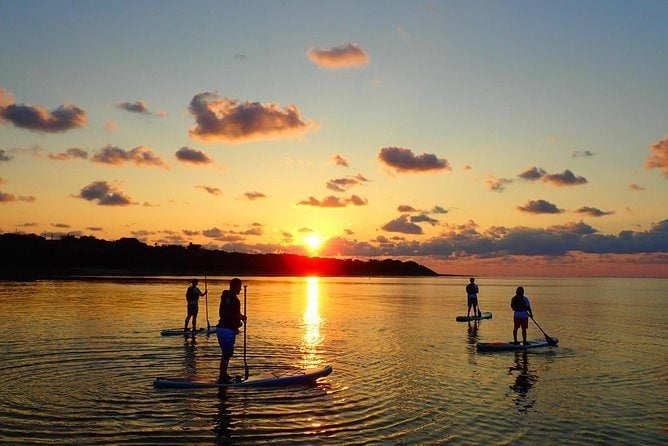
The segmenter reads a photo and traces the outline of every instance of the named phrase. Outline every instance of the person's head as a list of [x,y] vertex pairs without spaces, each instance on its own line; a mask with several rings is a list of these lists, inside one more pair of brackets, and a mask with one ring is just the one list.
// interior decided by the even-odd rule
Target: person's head
[[516,292],[517,295],[522,296],[524,295],[524,289],[521,285],[520,287],[517,287]]
[[191,282],[194,286],[198,285],[198,279],[194,278],[193,278]]
[[475,282],[475,278],[471,277],[470,279],[470,283],[474,283]]
[[242,287],[242,281],[238,278],[234,278],[230,280],[230,290],[236,293],[237,294],[239,293]]

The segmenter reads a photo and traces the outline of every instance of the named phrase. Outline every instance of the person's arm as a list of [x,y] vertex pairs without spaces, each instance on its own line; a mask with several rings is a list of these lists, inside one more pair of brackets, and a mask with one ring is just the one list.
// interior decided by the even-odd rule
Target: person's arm
[[533,318],[533,316],[530,302],[528,298],[526,298],[527,306],[527,311],[530,317]]

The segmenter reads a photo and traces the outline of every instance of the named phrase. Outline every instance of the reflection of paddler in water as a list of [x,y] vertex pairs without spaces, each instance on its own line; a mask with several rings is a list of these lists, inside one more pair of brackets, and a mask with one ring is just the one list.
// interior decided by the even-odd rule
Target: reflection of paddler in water
[[478,333],[479,323],[478,319],[473,321],[468,321],[468,340],[469,344],[474,345],[478,342]]
[[218,402],[217,406],[218,410],[215,416],[213,429],[218,439],[223,440],[222,443],[227,444],[232,440],[232,433],[230,429],[232,422],[232,416],[227,399],[227,389],[223,387],[218,389]]
[[185,352],[183,364],[184,364],[184,376],[191,376],[196,375],[196,357],[197,349],[196,336],[193,334],[189,336],[184,336],[184,352]]
[[515,365],[510,367],[509,368],[509,374],[512,375],[517,372],[514,384],[509,386],[517,395],[514,401],[520,412],[526,412],[535,404],[535,399],[527,400],[527,394],[538,378],[535,374],[532,374],[529,365],[527,350],[514,352]]

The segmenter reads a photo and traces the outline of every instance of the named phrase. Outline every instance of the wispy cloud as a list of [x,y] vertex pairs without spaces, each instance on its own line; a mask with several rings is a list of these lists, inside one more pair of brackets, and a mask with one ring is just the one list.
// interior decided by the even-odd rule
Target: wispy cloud
[[184,146],[177,150],[175,153],[176,158],[180,161],[185,163],[197,165],[205,165],[210,164],[214,162],[214,160],[204,152],[200,150],[198,150]]
[[356,195],[351,195],[351,198],[342,197],[338,197],[330,195],[325,197],[321,200],[320,200],[312,196],[297,203],[299,205],[328,208],[341,208],[349,205],[358,206],[363,206],[368,204],[367,200]]
[[18,201],[32,203],[36,201],[36,198],[33,196],[18,196],[18,197],[13,194],[0,191],[0,203],[6,203]]
[[356,175],[358,176],[334,179],[327,182],[326,186],[327,188],[336,192],[345,192],[351,187],[370,181],[361,175]]
[[262,198],[266,198],[266,195],[260,192],[254,191],[250,192],[245,192],[244,196],[248,199],[250,200],[254,200]]
[[564,210],[559,208],[555,205],[543,199],[537,200],[530,200],[523,206],[518,206],[517,209],[523,212],[535,214],[555,214],[564,212]]
[[0,88],[0,123],[8,122],[17,127],[34,131],[52,133],[63,132],[72,129],[85,126],[87,121],[86,112],[82,109],[72,104],[67,104],[61,105],[50,111],[43,107],[37,106],[13,103],[13,95],[9,92]]
[[525,180],[534,181],[542,178],[546,175],[546,171],[544,169],[540,168],[534,166],[534,167],[529,168],[524,171],[517,176]]
[[663,171],[663,176],[668,178],[668,135],[662,140],[657,142],[650,147],[650,154],[647,159],[645,165],[646,169],[650,170],[655,168],[659,169]]
[[144,101],[140,100],[135,102],[125,101],[117,102],[116,105],[118,108],[133,113],[163,117],[167,116],[167,113],[163,110],[159,110],[155,112],[149,110],[147,103]]
[[591,150],[587,150],[581,151],[577,150],[572,152],[572,157],[576,158],[581,157],[591,157],[595,155],[595,152],[589,151]]
[[58,228],[65,229],[71,228],[71,225],[63,223],[51,223],[51,226]]
[[487,186],[490,190],[498,192],[503,192],[508,184],[510,184],[514,181],[512,179],[502,178],[498,178],[493,175],[489,175],[486,181]]
[[631,183],[633,184],[629,184],[628,188],[629,190],[638,191],[643,191],[647,190],[643,187],[635,183]]
[[331,158],[335,165],[346,167],[350,166],[349,165],[349,163],[347,159],[342,156],[337,154]]
[[134,204],[131,199],[114,185],[106,181],[95,181],[81,189],[80,194],[75,197],[84,199],[88,201],[96,201],[98,205],[105,206],[125,206]]
[[88,159],[88,152],[84,149],[76,147],[72,147],[63,152],[55,154],[50,154],[48,155],[50,159],[62,161],[67,161],[75,159]]
[[604,211],[594,207],[584,206],[574,211],[574,212],[586,215],[592,217],[600,217],[614,214],[616,212],[612,211]]
[[415,208],[409,205],[399,205],[397,208],[398,211],[402,213],[406,213],[417,212],[419,211]]
[[196,126],[189,131],[189,137],[207,142],[217,141],[231,143],[246,141],[293,137],[300,136],[311,130],[315,130],[318,126],[313,123],[306,121],[302,118],[298,109],[295,105],[289,105],[282,109],[279,104],[272,103],[262,104],[258,102],[246,102],[242,103],[208,92],[196,94],[191,101],[189,109],[196,122]]
[[551,183],[557,186],[571,186],[576,185],[587,184],[588,180],[584,177],[580,176],[577,176],[571,171],[567,169],[563,173],[551,174],[546,174],[543,178],[543,182]]
[[398,147],[386,147],[381,149],[378,155],[378,160],[387,166],[394,169],[399,173],[418,173],[436,171],[450,171],[451,167],[446,159],[439,159],[436,155],[424,153],[416,156],[410,149]]
[[164,168],[169,170],[169,167],[160,156],[155,153],[151,147],[145,146],[139,146],[133,149],[127,151],[115,146],[107,145],[95,153],[91,160],[93,162],[114,165],[121,165],[127,162],[131,162],[139,166],[154,166]]
[[334,69],[359,68],[363,67],[369,63],[370,59],[366,52],[358,45],[353,43],[347,42],[340,46],[327,49],[311,48],[307,54],[310,60],[314,62],[319,68]]
[[211,186],[203,185],[198,185],[194,187],[201,190],[202,190],[212,195],[218,196],[222,194],[222,190],[219,188]]

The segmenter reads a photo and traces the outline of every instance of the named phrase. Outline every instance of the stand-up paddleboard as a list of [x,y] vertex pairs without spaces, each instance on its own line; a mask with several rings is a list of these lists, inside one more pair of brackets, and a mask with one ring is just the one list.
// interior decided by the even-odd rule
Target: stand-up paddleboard
[[461,315],[456,317],[456,321],[462,322],[469,321],[474,321],[484,319],[491,319],[492,317],[492,313],[490,312],[482,312],[480,316],[465,316]]
[[530,340],[528,345],[525,345],[520,342],[519,344],[514,344],[511,342],[480,342],[476,344],[477,351],[506,351],[521,350],[541,348],[553,346],[556,346],[558,342],[557,338],[552,337],[553,343],[548,343],[546,340],[542,338]]
[[160,388],[216,388],[239,387],[261,387],[282,386],[299,385],[313,383],[319,378],[327,376],[332,372],[332,366],[324,366],[326,367],[310,369],[300,372],[293,372],[286,374],[276,374],[248,379],[244,381],[225,383],[218,383],[216,379],[167,378],[159,377],[155,379],[154,386]]
[[216,327],[211,327],[210,329],[202,328],[197,329],[194,333],[192,330],[176,329],[166,329],[161,331],[161,336],[170,336],[189,335],[216,334]]

